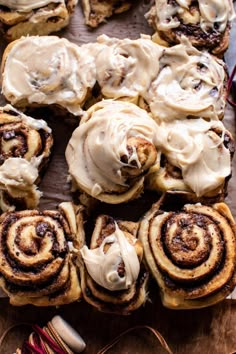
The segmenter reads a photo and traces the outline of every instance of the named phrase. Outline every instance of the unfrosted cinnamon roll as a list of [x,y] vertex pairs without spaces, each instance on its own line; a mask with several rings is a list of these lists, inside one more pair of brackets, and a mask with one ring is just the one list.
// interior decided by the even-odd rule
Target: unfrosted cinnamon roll
[[142,220],[139,232],[139,237],[144,246],[145,258],[152,274],[156,280],[160,289],[163,305],[173,309],[186,309],[206,307],[214,304],[226,298],[232,291],[236,283],[236,243],[235,223],[228,207],[223,203],[218,203],[211,207],[199,204],[193,205],[189,204],[184,206],[182,210],[175,212],[164,212],[154,205],[152,209]]
[[164,40],[172,45],[180,42],[182,36],[187,36],[193,45],[201,49],[203,48],[208,50],[217,55],[222,56],[228,47],[229,43],[229,33],[231,25],[231,22],[235,17],[234,9],[232,0],[225,0],[218,2],[211,0],[184,1],[178,0],[156,0],[154,5],[146,16],[147,16],[148,21],[157,33],[158,37],[162,40]]
[[158,165],[152,167],[146,177],[147,187],[154,190],[161,191],[171,191],[174,193],[184,193],[187,199],[194,201],[203,200],[209,198],[216,201],[223,199],[226,191],[226,184],[231,175],[231,162],[234,151],[234,141],[230,132],[226,129],[221,121],[207,121],[199,118],[158,124],[158,133],[156,137],[156,141],[157,146],[163,153]]
[[195,48],[184,38],[180,44],[170,48],[166,48],[159,62],[160,69],[158,74],[151,84],[149,88],[143,95],[155,119],[159,121],[168,121],[176,119],[184,119],[190,117],[199,117],[211,119],[219,119],[223,118],[226,101],[226,88],[227,76],[224,62],[205,51],[200,51]]
[[0,285],[10,298],[10,303],[19,306],[27,304],[31,304],[38,306],[62,305],[68,303],[78,300],[81,296],[81,292],[77,272],[69,242],[73,243],[76,236],[76,211],[74,207],[71,203],[62,203],[58,211],[51,211],[47,210],[42,212],[35,210],[29,210],[2,214],[0,218]]
[[0,21],[2,24],[2,28],[8,41],[12,41],[26,35],[46,35],[50,33],[58,31],[69,24],[70,17],[76,4],[77,4],[78,0],[9,0],[0,0]]
[[135,40],[127,39],[108,38],[110,37],[103,35],[97,38],[97,44],[102,48],[98,53],[95,60],[97,73],[97,81],[101,89],[101,93],[105,98],[122,99],[136,103],[138,103],[139,97],[144,95],[150,86],[152,81],[157,77],[159,70],[159,60],[164,50],[164,48],[154,43],[148,35]]
[[65,39],[54,36],[33,36],[29,37],[24,37],[8,45],[3,55],[2,68],[2,92],[6,99],[12,104],[19,107],[27,107],[35,105],[57,105],[76,115],[80,114],[83,105],[91,89],[95,83],[95,71],[94,58],[88,53],[87,49],[83,49]]
[[111,17],[114,14],[119,14],[129,10],[133,2],[132,0],[81,0],[84,13],[86,26],[87,25],[94,28],[98,26],[100,23],[105,22],[107,18]]
[[18,111],[9,104],[4,107],[0,107],[0,208],[2,211],[18,209],[33,208],[37,207],[41,193],[38,191],[36,186],[40,180],[40,175],[47,165],[50,156],[53,140],[51,130],[44,120],[36,120]]
[[132,103],[108,100],[104,100],[91,107],[86,113],[79,126],[74,132],[70,140],[66,150],[66,157],[69,168],[69,172],[72,177],[74,187],[83,191],[95,198],[104,202],[112,204],[116,204],[126,202],[139,196],[143,189],[144,177],[150,167],[155,164],[158,154],[154,144],[156,124],[150,116],[143,110]]
[[81,258],[79,263],[81,278],[81,286],[84,299],[99,310],[102,311],[121,314],[127,314],[141,306],[146,301],[146,288],[148,275],[141,262],[143,254],[143,249],[141,244],[136,237],[138,224],[133,222],[117,221],[106,215],[102,215],[97,218],[94,230],[91,238],[90,249],[85,244],[80,250]]

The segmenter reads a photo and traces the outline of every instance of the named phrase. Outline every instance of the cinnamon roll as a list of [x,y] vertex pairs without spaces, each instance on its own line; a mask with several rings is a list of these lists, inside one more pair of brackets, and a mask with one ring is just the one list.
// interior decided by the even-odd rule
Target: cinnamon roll
[[231,175],[231,162],[234,151],[234,141],[230,132],[226,129],[221,121],[207,121],[199,118],[158,124],[158,133],[156,137],[156,141],[157,146],[162,152],[160,163],[150,169],[146,180],[148,188],[159,191],[171,191],[174,193],[184,193],[187,199],[193,201],[206,200],[209,198],[216,201],[222,200],[225,195],[227,182]]
[[116,204],[126,202],[139,196],[143,188],[145,174],[151,166],[155,164],[158,154],[154,144],[156,124],[146,112],[132,103],[108,100],[104,100],[91,107],[86,113],[79,126],[74,132],[70,140],[66,149],[66,159],[68,164],[74,187],[101,201],[112,204]]
[[78,1],[79,0],[20,0],[0,0],[0,21],[2,25],[2,29],[8,41],[12,41],[27,35],[46,35],[50,33],[58,31],[69,24],[69,21],[74,8]]
[[101,311],[122,314],[128,314],[132,311],[138,308],[145,302],[146,296],[146,288],[148,275],[141,262],[143,254],[143,249],[141,244],[136,237],[138,224],[133,222],[117,221],[111,217],[106,215],[102,215],[97,218],[94,230],[91,238],[90,249],[85,244],[80,250],[81,258],[79,263],[83,296],[86,301]]
[[192,205],[190,204],[184,206],[182,210],[165,212],[160,210],[155,205],[152,209],[142,220],[139,232],[139,236],[144,246],[145,258],[152,274],[159,285],[162,301],[164,306],[174,309],[184,309],[199,308],[209,306],[219,302],[227,297],[233,289],[236,283],[236,275],[235,271],[236,267],[235,222],[227,205],[223,203],[214,204],[212,207],[199,204]]
[[213,56],[206,51],[199,51],[190,44],[188,40],[183,39],[180,44],[170,48],[166,48],[159,61],[159,65],[160,69],[158,74],[151,84],[149,88],[143,95],[154,118],[159,121],[168,121],[176,119],[184,119],[190,117],[200,117],[210,119],[219,119],[223,118],[226,101],[226,89],[227,77],[225,65],[223,61]]
[[35,210],[29,210],[2,214],[0,218],[0,284],[9,297],[11,304],[19,306],[27,304],[31,304],[38,306],[63,305],[80,299],[81,295],[81,291],[73,254],[69,243],[72,244],[76,236],[76,208],[70,203],[62,203],[57,211],[53,211],[47,210],[42,212]]
[[[19,107],[27,107],[35,105],[57,105],[76,115],[81,114],[81,109],[91,89],[94,85],[96,80],[94,58],[88,53],[87,49],[83,49],[65,39],[54,36],[33,36],[29,37],[24,37],[8,45],[3,55],[2,68],[2,92],[6,99],[12,104]],[[34,60],[31,59],[34,55]]]
[[193,45],[201,49],[206,49],[217,55],[222,56],[228,47],[229,43],[229,34],[232,20],[235,18],[235,14],[232,0],[225,0],[218,2],[211,0],[204,1],[202,0],[192,1],[170,0],[155,0],[155,4],[146,16],[148,21],[157,33],[157,38],[163,40],[172,45],[180,42],[182,36],[187,36]]
[[157,77],[159,70],[159,60],[164,50],[164,48],[154,43],[148,35],[135,40],[110,38],[105,35],[103,35],[97,38],[97,45],[103,48],[98,53],[95,60],[97,73],[97,81],[104,98],[123,99],[137,104],[139,97],[144,95],[150,86],[153,80]]
[[85,23],[89,26],[95,28],[101,23],[106,21],[106,19],[110,17],[114,14],[119,14],[129,10],[132,5],[133,1],[131,0],[82,0],[82,6],[85,18]]
[[44,120],[37,120],[25,115],[14,108],[10,104],[0,108],[0,208],[2,211],[27,208],[31,209],[37,207],[41,193],[37,189],[36,185],[39,183],[41,174],[46,167],[49,159],[53,142],[51,131],[47,124]]

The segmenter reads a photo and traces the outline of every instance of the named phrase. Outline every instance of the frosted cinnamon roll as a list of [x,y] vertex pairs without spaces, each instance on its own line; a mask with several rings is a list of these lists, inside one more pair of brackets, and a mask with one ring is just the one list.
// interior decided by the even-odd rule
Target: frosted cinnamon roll
[[0,0],[0,21],[2,25],[2,29],[8,41],[12,41],[26,35],[46,35],[50,33],[58,31],[69,24],[69,21],[74,8],[78,1],[79,0],[4,0]]
[[193,205],[189,204],[184,206],[182,210],[175,212],[171,211],[167,212],[162,211],[154,205],[152,209],[143,219],[140,226],[139,235],[144,247],[145,258],[152,274],[159,285],[162,301],[164,306],[174,309],[184,309],[199,308],[209,306],[219,302],[227,297],[233,289],[236,283],[236,270],[235,223],[228,207],[223,203],[218,203],[211,207],[199,204]]
[[168,121],[176,119],[182,119],[190,117],[199,117],[213,119],[219,119],[223,118],[226,101],[226,88],[227,76],[224,62],[205,51],[201,52],[195,48],[185,39],[180,44],[170,48],[166,48],[159,62],[160,70],[158,74],[151,84],[144,97],[155,119],[159,121]]
[[79,127],[75,130],[68,144],[66,151],[66,159],[69,167],[69,171],[75,188],[79,189],[93,197],[101,201],[112,204],[116,204],[126,202],[139,196],[143,189],[144,181],[144,176],[150,167],[155,164],[158,154],[154,144],[156,124],[146,111],[131,103],[118,101],[105,100],[96,104],[89,109],[81,122]]
[[75,210],[71,203],[62,203],[58,211],[51,211],[47,210],[42,212],[35,210],[29,210],[2,214],[0,218],[0,284],[9,297],[11,304],[19,306],[30,304],[37,306],[63,305],[78,300],[81,295],[81,291],[72,252],[69,245],[76,238],[76,220]]
[[233,138],[229,131],[226,129],[221,121],[207,121],[200,118],[179,121],[177,120],[170,123],[162,123],[158,125],[158,133],[156,137],[157,141],[157,146],[162,152],[162,156],[158,165],[151,168],[146,180],[148,188],[160,191],[171,191],[174,193],[185,193],[187,198],[194,200],[199,200],[202,198],[216,198],[215,200],[223,199],[226,191],[227,182],[231,175],[231,162],[235,147]]
[[159,70],[159,60],[163,52],[164,48],[155,44],[147,35],[135,40],[110,38],[104,35],[98,38],[97,42],[102,48],[96,56],[97,81],[101,89],[101,93],[105,98],[124,99],[137,104],[139,97],[144,95],[150,86],[152,81],[157,77]]
[[19,107],[27,107],[35,105],[57,105],[67,110],[71,113],[77,115],[81,113],[81,109],[91,89],[95,83],[95,66],[93,57],[88,53],[87,49],[83,49],[65,39],[54,36],[33,36],[29,37],[24,37],[10,44],[6,49],[3,56],[2,67],[2,93],[9,102]]
[[138,224],[133,222],[117,221],[106,215],[102,215],[97,218],[94,230],[91,238],[90,249],[85,244],[80,250],[81,258],[80,263],[81,285],[84,299],[89,303],[101,311],[122,314],[127,314],[141,306],[146,301],[146,288],[148,276],[146,271],[141,263],[143,252],[143,247],[136,237]]
[[181,39],[182,36],[187,36],[193,45],[201,49],[206,49],[210,51],[214,54],[222,56],[229,44],[229,33],[232,21],[235,17],[235,14],[232,0],[227,0],[219,1],[209,0],[205,1],[201,0],[194,1],[168,0],[156,0],[154,5],[146,16],[147,16],[148,21],[157,33],[157,37],[172,45],[178,43]]
[[132,5],[133,1],[131,0],[98,0],[100,1],[94,0],[82,0],[82,5],[85,18],[85,23],[89,26],[95,28],[101,23],[106,21],[106,19],[110,17],[114,14],[119,14],[129,10]]
[[53,142],[51,131],[47,124],[44,120],[36,120],[18,111],[9,104],[4,107],[0,107],[0,208],[2,211],[18,209],[33,208],[37,207],[41,193],[37,189],[36,185],[40,182],[40,173],[46,168],[50,155]]

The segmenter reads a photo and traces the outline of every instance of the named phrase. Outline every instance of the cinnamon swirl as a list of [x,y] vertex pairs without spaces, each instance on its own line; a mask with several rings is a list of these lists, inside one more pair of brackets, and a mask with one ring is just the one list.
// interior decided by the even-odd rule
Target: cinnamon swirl
[[72,177],[73,183],[75,188],[79,189],[97,199],[106,203],[115,204],[126,202],[139,196],[143,189],[144,179],[144,175],[151,166],[155,164],[158,154],[154,144],[156,124],[146,112],[132,103],[108,100],[104,100],[91,107],[86,113],[79,126],[74,132],[70,140],[66,150],[66,157],[69,168],[69,172]]
[[59,208],[59,211],[52,211],[48,210],[41,212],[34,210],[29,210],[2,214],[0,218],[0,285],[10,298],[10,303],[19,306],[27,304],[31,304],[38,306],[63,305],[77,300],[81,297],[81,292],[76,268],[73,257],[72,251],[70,251],[69,242],[73,243],[76,236],[76,208],[70,203],[62,203]]
[[40,175],[46,167],[50,156],[53,140],[51,130],[44,120],[37,120],[25,115],[14,108],[10,104],[0,108],[0,197],[0,207],[2,211],[18,209],[33,208],[37,207],[39,201],[40,193],[36,187],[40,180]]
[[[87,49],[83,49],[65,39],[54,36],[33,36],[29,37],[24,37],[8,45],[3,55],[2,68],[2,92],[6,99],[12,104],[19,107],[28,107],[34,105],[57,105],[76,115],[81,114],[81,109],[91,89],[94,85],[96,80],[94,58],[88,53]],[[34,55],[34,60],[31,59]]]
[[223,203],[213,204],[212,207],[199,204],[192,205],[190,204],[184,206],[182,210],[175,212],[171,211],[167,212],[159,210],[155,204],[152,209],[142,220],[139,232],[139,236],[144,246],[145,258],[150,269],[160,288],[163,305],[173,309],[184,309],[199,308],[209,306],[219,302],[227,297],[233,289],[236,283],[236,270],[235,223],[228,207]]
[[69,24],[69,21],[74,8],[78,1],[79,0],[20,0],[0,0],[0,21],[2,24],[2,28],[7,40],[10,41],[16,40],[22,36],[31,35],[46,35],[50,33],[58,31]]
[[235,14],[232,0],[227,0],[219,1],[209,0],[205,1],[201,0],[193,1],[169,0],[155,0],[155,4],[147,15],[146,14],[148,21],[157,33],[157,40],[163,40],[172,45],[180,42],[182,36],[187,36],[193,45],[201,49],[206,49],[221,57],[228,47],[229,43],[229,34],[232,20],[235,18]]
[[114,14],[119,14],[129,10],[132,5],[133,1],[131,0],[82,0],[82,5],[84,13],[86,26],[87,25],[94,28],[95,28],[101,23],[106,21],[106,19],[110,17]]
[[210,119],[219,119],[223,118],[226,101],[226,87],[227,79],[226,68],[224,62],[205,51],[200,51],[193,47],[187,39],[182,39],[181,44],[165,49],[159,61],[160,70],[148,89],[143,96],[149,107],[154,118],[159,121],[168,121],[176,119],[184,119],[190,117],[200,117]]
[[81,285],[84,298],[87,302],[94,306],[101,311],[122,314],[127,314],[141,306],[145,302],[146,296],[146,288],[148,276],[146,271],[141,263],[143,252],[142,244],[136,238],[138,224],[131,222],[117,221],[106,215],[102,215],[97,218],[94,230],[91,238],[90,249],[85,245],[80,249],[81,256],[80,263]]
[[146,178],[148,188],[159,191],[171,191],[177,194],[183,193],[188,200],[195,201],[203,201],[208,199],[212,201],[218,201],[223,199],[225,195],[227,182],[231,175],[231,162],[234,151],[234,141],[230,132],[226,129],[221,121],[206,121],[201,118],[196,119],[178,120],[171,122],[164,122],[158,125],[158,133],[156,136],[156,146],[162,153],[160,164],[151,168]]

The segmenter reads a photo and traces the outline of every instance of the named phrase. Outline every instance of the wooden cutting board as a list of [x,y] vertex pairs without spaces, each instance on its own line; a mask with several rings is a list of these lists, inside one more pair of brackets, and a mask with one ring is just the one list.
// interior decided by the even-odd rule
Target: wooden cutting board
[[[0,299],[0,335],[10,326],[24,322],[31,323],[37,323],[42,326],[56,314],[62,315],[70,324],[76,328],[87,343],[85,354],[94,354],[113,338],[123,331],[137,325],[149,325],[160,331],[175,354],[208,354],[228,354],[236,350],[236,303],[227,300],[215,306],[206,309],[190,311],[176,311],[165,309],[161,304],[156,285],[152,283],[149,299],[145,306],[129,316],[125,317],[100,313],[84,302],[63,306],[59,308],[37,308],[30,306],[19,308],[13,307],[8,304],[8,299],[4,298]],[[80,6],[77,7],[69,27],[59,34],[78,44],[95,41],[96,37],[104,33],[110,36],[122,38],[137,38],[142,33],[148,34],[152,32],[143,16],[150,7],[150,0],[135,1],[132,11],[115,17],[105,24],[100,26],[97,30],[91,30],[85,26]],[[55,145],[51,162],[40,186],[44,194],[40,205],[40,209],[53,209],[62,201],[71,200],[70,188],[66,181],[67,175],[67,168],[64,156],[65,148],[73,130],[73,125],[64,122],[61,117],[52,117],[46,111],[42,111],[42,118],[46,119],[54,131]],[[153,336],[145,330],[138,330],[122,338],[121,342],[108,352],[114,354],[157,354],[165,353]],[[148,193],[142,201],[132,203],[132,215],[129,206],[116,207],[112,206],[104,207],[105,212],[135,220],[139,218],[150,206],[156,195]],[[18,344],[19,347],[29,332],[28,326],[19,326],[10,331],[3,342],[0,350],[0,354],[13,354]],[[229,185],[229,195],[227,199],[235,218],[236,216],[236,185],[235,181],[236,169],[236,157],[233,163],[233,176]],[[225,123],[235,137],[235,128],[234,111],[228,107],[225,119]],[[235,56],[231,52],[227,59],[233,62]],[[234,42],[231,38],[231,49]]]

